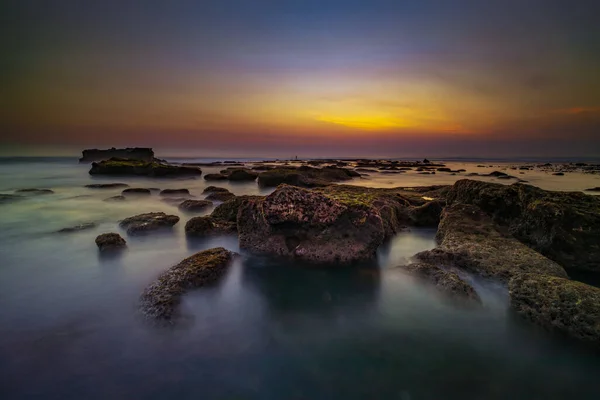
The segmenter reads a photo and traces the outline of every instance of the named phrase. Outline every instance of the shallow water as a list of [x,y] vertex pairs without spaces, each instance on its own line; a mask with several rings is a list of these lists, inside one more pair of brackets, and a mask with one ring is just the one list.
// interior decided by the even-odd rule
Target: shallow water
[[[38,398],[235,399],[529,399],[599,399],[600,358],[596,355],[553,338],[517,320],[506,312],[506,290],[502,286],[481,280],[474,282],[486,305],[481,309],[463,309],[447,302],[430,288],[393,269],[418,252],[434,246],[434,230],[416,230],[402,233],[380,249],[376,263],[349,269],[325,270],[259,257],[242,256],[218,285],[189,293],[182,303],[187,322],[173,329],[152,329],[140,321],[136,312],[138,295],[162,271],[199,250],[219,246],[239,251],[235,237],[188,241],[183,234],[183,224],[189,217],[154,196],[116,203],[102,201],[121,190],[89,190],[82,185],[101,180],[87,176],[88,165],[79,165],[70,160],[0,164],[0,193],[26,187],[51,188],[57,193],[0,205],[0,399]],[[163,210],[183,217],[172,232],[138,238],[128,238],[129,249],[117,258],[100,258],[93,240],[99,233],[118,230],[117,221],[132,214]],[[106,182],[121,181],[138,187],[187,188],[200,199],[205,180],[101,179]],[[98,222],[97,228],[70,234],[56,234],[58,229],[90,221]],[[256,183],[231,184],[218,182],[238,194],[259,194]]]

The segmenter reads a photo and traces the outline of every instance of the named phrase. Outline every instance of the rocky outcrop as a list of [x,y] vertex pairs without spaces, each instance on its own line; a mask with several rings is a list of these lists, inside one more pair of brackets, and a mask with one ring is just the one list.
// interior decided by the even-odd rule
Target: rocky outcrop
[[27,189],[19,189],[14,192],[26,195],[33,195],[31,196],[39,195],[43,195],[54,194],[54,190],[49,189],[25,188]]
[[509,284],[510,302],[511,308],[524,318],[550,331],[556,332],[590,345],[600,348],[600,289],[586,284],[552,276],[536,274],[523,274],[513,277]]
[[117,233],[105,233],[98,236],[95,240],[95,242],[98,247],[100,252],[105,252],[114,251],[122,249],[126,247],[126,241]]
[[202,175],[202,170],[197,167],[178,165],[173,165],[155,160],[147,161],[134,160],[118,158],[111,158],[111,159],[99,162],[94,162],[89,172],[90,175],[108,175],[125,176],[130,175],[135,176],[166,177],[197,176]]
[[462,279],[454,272],[448,271],[428,263],[415,263],[398,267],[407,273],[432,284],[442,293],[446,296],[455,300],[481,303],[481,299],[473,287]]
[[523,244],[509,234],[507,230],[495,224],[491,218],[476,206],[458,203],[447,207],[443,211],[436,238],[440,244],[436,249],[417,254],[416,258],[422,261],[445,267],[453,266],[481,276],[498,278],[503,281],[507,281],[512,277],[521,273],[534,273],[550,275],[567,278],[567,274],[561,266],[537,252]]
[[231,199],[226,201],[215,208],[211,215],[212,218],[225,221],[232,222],[236,223],[239,209],[245,202],[252,200],[264,199],[264,196],[253,196],[246,195],[242,196],[236,196]]
[[143,161],[152,161],[154,158],[154,151],[150,148],[126,148],[118,149],[113,147],[113,148],[104,150],[94,149],[87,149],[82,151],[82,156],[79,160],[79,162],[90,162],[107,160],[111,158],[119,158]]
[[207,200],[185,200],[179,204],[178,208],[182,211],[187,212],[201,212],[206,210],[211,207],[212,207],[213,203]]
[[462,203],[475,205],[488,214],[499,224],[506,227],[508,232],[529,246],[568,269],[594,271],[600,272],[600,197],[588,195],[579,192],[556,192],[546,191],[533,186],[521,184],[504,185],[468,180],[460,180],[449,190],[447,199],[449,203]]
[[287,185],[281,185],[271,194],[263,199],[250,200],[242,204],[237,215],[237,219],[240,247],[256,253],[296,258],[316,263],[345,264],[356,261],[372,259],[386,235],[381,215],[376,208],[363,203],[342,202],[328,197],[321,193]]
[[85,185],[86,188],[95,189],[107,189],[124,188],[129,187],[129,185],[124,183],[105,183],[101,184],[91,184]]
[[119,223],[120,227],[126,229],[129,235],[136,235],[148,233],[154,231],[172,228],[180,219],[177,215],[168,215],[163,212],[155,212],[153,213],[149,213],[141,214],[124,219]]
[[295,186],[309,188],[326,186],[334,182],[349,180],[355,177],[360,177],[360,173],[350,169],[336,167],[334,166],[319,168],[315,168],[307,166],[302,166],[297,168],[293,167],[279,168],[263,172],[258,177],[258,184],[262,187],[275,187],[281,184],[285,184]]
[[203,216],[201,217],[196,217],[191,219],[186,223],[185,230],[187,236],[198,237],[204,237],[216,235],[225,235],[237,233],[236,223],[224,220],[214,218],[211,216]]
[[140,311],[147,318],[153,321],[171,323],[175,321],[180,315],[178,308],[183,294],[188,290],[216,283],[224,276],[233,259],[235,254],[223,248],[213,248],[195,254],[183,260],[163,273],[151,284],[145,289],[140,298]]

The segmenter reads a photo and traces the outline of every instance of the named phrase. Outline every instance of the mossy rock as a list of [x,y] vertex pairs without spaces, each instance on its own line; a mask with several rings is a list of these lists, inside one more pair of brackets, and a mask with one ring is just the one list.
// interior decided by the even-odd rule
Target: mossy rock
[[98,236],[95,240],[95,242],[98,247],[100,252],[105,252],[114,251],[122,249],[126,247],[126,241],[117,233],[105,233]]

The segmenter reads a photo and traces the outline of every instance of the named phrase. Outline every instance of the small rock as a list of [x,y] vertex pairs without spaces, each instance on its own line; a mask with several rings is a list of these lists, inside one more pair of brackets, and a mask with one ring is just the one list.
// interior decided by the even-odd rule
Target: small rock
[[189,220],[186,224],[185,231],[187,236],[204,237],[214,235],[232,234],[237,231],[236,223],[227,221],[215,219],[209,216],[204,216],[200,217],[196,217]]
[[190,193],[188,189],[165,189],[160,192],[161,197],[162,196],[166,196],[181,195],[190,195]]
[[209,208],[214,204],[210,201],[206,200],[186,200],[179,204],[178,208],[182,211],[191,212],[200,212]]
[[127,233],[131,235],[147,233],[147,232],[170,228],[176,224],[181,219],[175,215],[168,215],[162,212],[156,212],[154,213],[146,213],[127,218],[121,221],[119,225],[127,230]]
[[231,192],[227,189],[222,187],[213,186],[209,186],[205,188],[202,193],[204,194],[218,192],[222,192],[229,193]]
[[25,188],[27,189],[19,189],[14,192],[19,193],[21,193],[29,195],[42,195],[53,194],[54,192],[53,190],[47,189]]
[[124,183],[105,183],[103,184],[91,184],[85,185],[86,188],[95,189],[104,189],[123,188],[128,187],[130,186]]
[[122,191],[122,195],[151,195],[152,193],[150,189],[144,188],[129,188]]
[[96,243],[100,251],[103,252],[121,249],[126,247],[126,241],[117,233],[105,233],[100,235],[95,239],[95,243]]
[[118,196],[114,196],[104,199],[104,201],[112,202],[115,201],[125,201],[126,199],[126,197],[122,195],[116,195]]
[[562,172],[556,172],[551,175],[558,176],[562,176],[566,175]]

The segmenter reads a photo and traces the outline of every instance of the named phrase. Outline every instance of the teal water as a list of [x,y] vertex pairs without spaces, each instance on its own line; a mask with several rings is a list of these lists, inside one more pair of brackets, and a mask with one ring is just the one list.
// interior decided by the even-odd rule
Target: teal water
[[[205,180],[92,179],[87,173],[89,166],[76,164],[75,159],[42,159],[0,162],[0,193],[12,193],[16,188],[52,188],[56,194],[30,197],[0,206],[0,398],[5,399],[199,399],[488,399],[600,399],[600,359],[598,355],[538,331],[508,314],[505,288],[492,282],[474,281],[486,305],[480,309],[463,309],[447,302],[430,288],[393,269],[415,253],[434,246],[434,230],[414,230],[400,234],[380,250],[377,262],[350,269],[325,270],[244,254],[217,286],[188,293],[182,304],[188,322],[173,329],[155,329],[141,322],[136,311],[138,295],[160,272],[196,251],[220,245],[239,252],[235,236],[188,242],[183,233],[183,225],[190,216],[161,201],[157,195],[114,204],[102,201],[121,190],[100,191],[83,188],[88,183],[120,181],[138,187],[187,188],[200,199]],[[93,240],[101,232],[118,231],[117,220],[151,210],[178,214],[183,218],[171,233],[128,239],[129,248],[120,258],[100,258]],[[220,184],[239,194],[259,194],[256,183]],[[96,228],[71,234],[54,233],[59,229],[85,222],[97,222]]]

